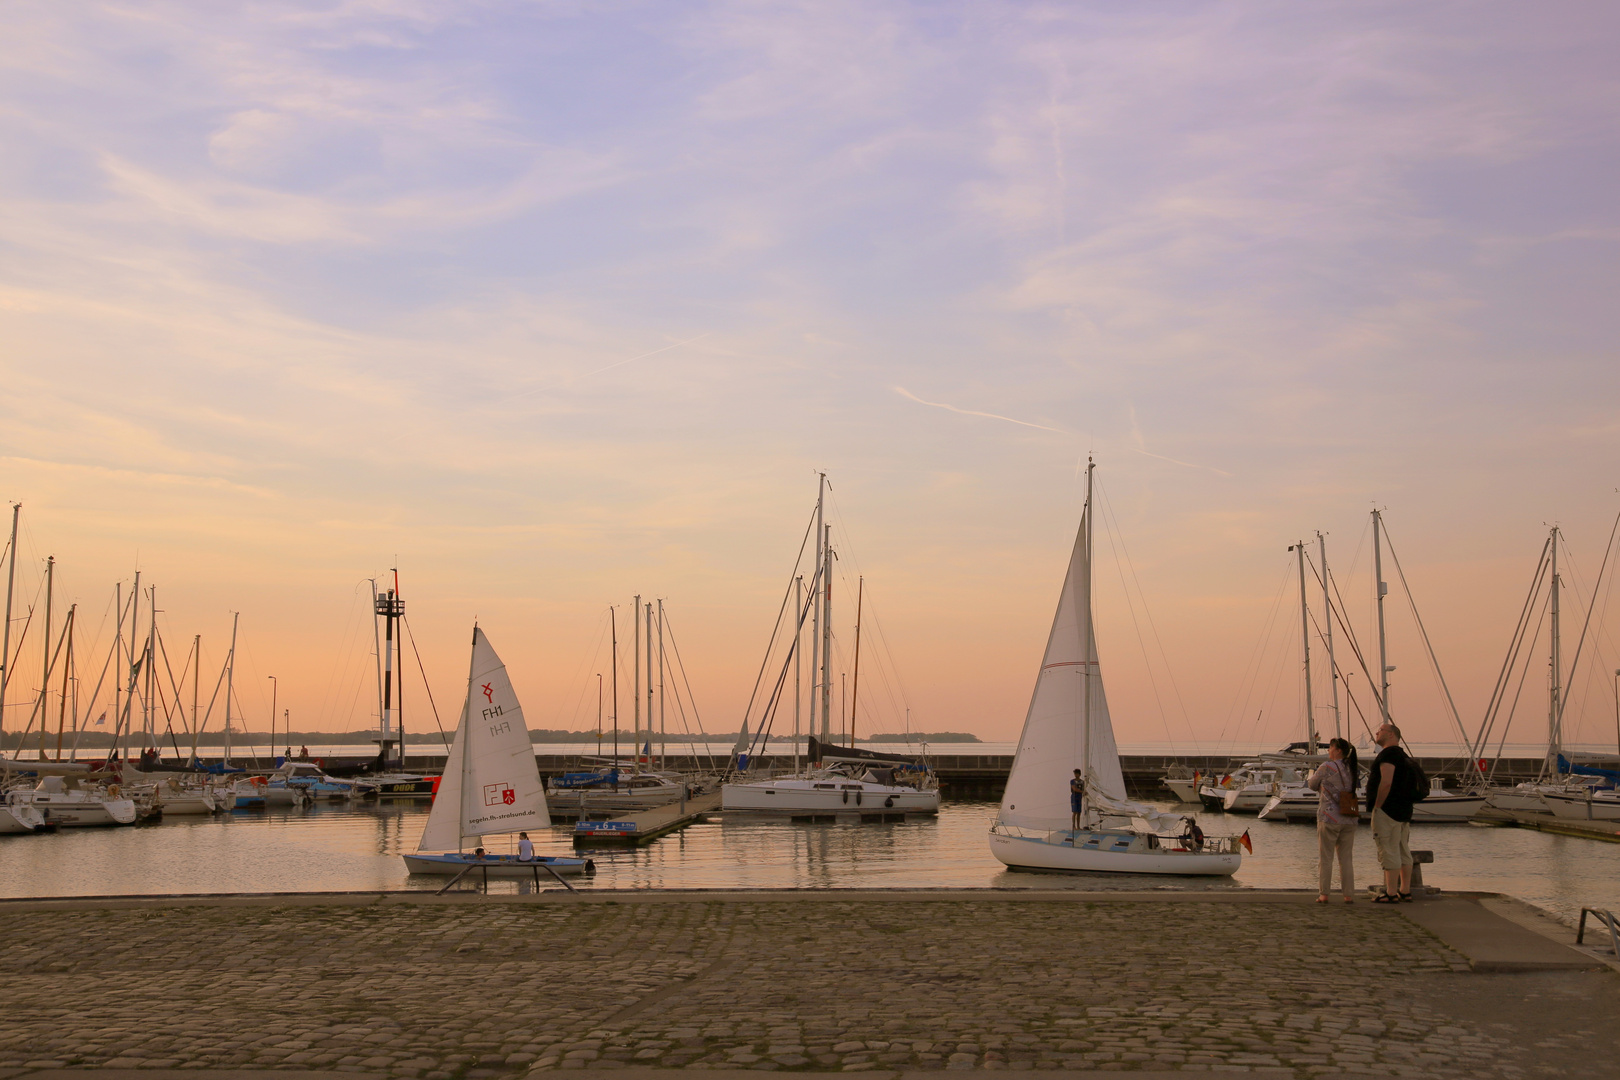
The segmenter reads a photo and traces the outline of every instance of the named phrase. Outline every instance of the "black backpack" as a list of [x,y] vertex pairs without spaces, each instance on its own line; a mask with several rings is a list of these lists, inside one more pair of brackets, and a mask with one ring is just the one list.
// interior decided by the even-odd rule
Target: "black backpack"
[[1406,763],[1410,776],[1410,783],[1411,801],[1415,803],[1424,801],[1429,793],[1430,787],[1429,779],[1414,757],[1406,755]]

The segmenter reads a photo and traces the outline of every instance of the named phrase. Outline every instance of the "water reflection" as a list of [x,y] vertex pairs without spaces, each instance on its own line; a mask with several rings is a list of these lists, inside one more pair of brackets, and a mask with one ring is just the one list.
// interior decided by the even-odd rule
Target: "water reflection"
[[[984,837],[997,805],[992,802],[946,802],[938,816],[884,824],[810,823],[739,817],[695,825],[643,848],[590,852],[599,869],[594,878],[576,883],[582,888],[811,888],[890,887],[1049,888],[1088,890],[1283,888],[1315,889],[1316,855],[1315,829],[1200,813],[1202,826],[1213,834],[1249,829],[1256,849],[1233,880],[1046,874],[1008,871],[990,856]],[[54,836],[0,836],[0,896],[53,896],[221,892],[275,892],[439,888],[444,880],[406,875],[400,854],[414,849],[426,820],[426,807],[409,803],[375,803],[233,813],[217,817],[182,817],[145,828],[65,830]],[[1425,870],[1429,881],[1448,889],[1508,892],[1572,919],[1581,906],[1620,907],[1620,846],[1522,830],[1453,825],[1419,826],[1413,827],[1413,847],[1434,849],[1437,861]],[[1371,837],[1363,830],[1355,847],[1356,877],[1363,884],[1379,879]],[[565,829],[534,838],[542,854],[573,854]],[[533,882],[492,882],[495,890],[533,890]],[[513,841],[492,837],[491,850],[510,851]]]

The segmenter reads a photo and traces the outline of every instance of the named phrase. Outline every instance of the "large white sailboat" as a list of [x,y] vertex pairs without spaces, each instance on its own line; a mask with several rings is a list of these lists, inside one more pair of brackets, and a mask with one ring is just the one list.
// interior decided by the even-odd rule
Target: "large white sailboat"
[[[1160,829],[1186,820],[1127,800],[1095,643],[1092,604],[1092,464],[1088,463],[1086,494],[1083,515],[999,815],[989,833],[991,854],[1011,868],[1025,869],[1221,876],[1234,874],[1242,864],[1237,838],[1196,839]],[[1081,829],[1074,829],[1070,805],[1070,780],[1081,769],[1085,792]]]
[[[402,856],[411,874],[458,874],[474,866],[489,877],[529,877],[539,865],[561,873],[580,873],[592,867],[587,859],[541,856],[525,860],[513,855],[483,853],[478,844],[482,837],[550,828],[550,817],[526,722],[504,666],[480,628],[474,626],[467,696],[443,775],[416,853]],[[463,851],[470,843],[477,849],[470,854]]]

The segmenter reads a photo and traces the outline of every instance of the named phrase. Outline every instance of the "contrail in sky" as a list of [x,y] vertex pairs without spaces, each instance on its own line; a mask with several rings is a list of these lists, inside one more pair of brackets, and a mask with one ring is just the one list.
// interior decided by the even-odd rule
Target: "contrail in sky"
[[[894,391],[912,401],[932,407],[944,409],[958,414],[995,419],[1018,425],[1061,434],[1074,434],[1064,430],[987,412],[965,409],[950,404],[928,401],[918,397],[903,387],[893,386]],[[1213,472],[1219,475],[1230,477],[1231,473],[1209,466],[1192,463],[1153,453],[1139,447],[1126,445],[1124,448],[1148,457],[1185,467]]]
[[513,394],[514,398],[547,391],[577,380],[655,355],[691,344],[710,335],[709,331],[691,338],[635,356],[619,360],[599,368],[568,377],[554,383]]
[[903,387],[895,386],[893,390],[903,396],[918,403],[951,411],[957,414],[995,419],[1019,425],[1062,434],[1070,434],[1060,429],[1036,424],[997,414],[960,408],[949,404],[927,401],[918,397]]

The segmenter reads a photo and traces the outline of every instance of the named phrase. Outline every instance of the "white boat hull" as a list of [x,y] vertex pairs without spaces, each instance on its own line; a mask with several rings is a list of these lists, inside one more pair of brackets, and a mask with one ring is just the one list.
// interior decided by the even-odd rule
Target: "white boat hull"
[[1588,797],[1583,794],[1564,794],[1544,793],[1542,797],[1553,814],[1562,820],[1602,820],[1609,821],[1620,820],[1620,798]]
[[528,861],[520,861],[513,855],[487,855],[480,859],[470,854],[455,853],[439,854],[416,853],[403,855],[409,873],[448,876],[458,874],[470,866],[478,867],[467,876],[481,880],[484,876],[507,879],[533,879],[536,867],[540,867],[540,881],[554,880],[544,867],[548,866],[559,874],[570,875],[594,872],[595,866],[591,860],[565,857],[540,856]]
[[1248,787],[1226,790],[1223,800],[1223,807],[1227,812],[1240,813],[1259,813],[1273,796],[1269,787]]
[[133,800],[125,798],[75,798],[62,794],[35,792],[29,801],[30,805],[60,827],[90,827],[134,824],[137,819],[137,810]]
[[155,802],[166,816],[178,816],[208,815],[215,812],[217,805],[212,795],[204,793],[166,794],[160,793]]
[[[1230,876],[1240,868],[1242,855],[1238,852],[1224,853],[1166,850],[1162,848],[1151,851],[1117,851],[1085,847],[1063,842],[994,831],[990,834],[991,853],[1011,869],[1168,875]],[[1068,837],[1068,833],[1056,833],[1051,836]]]
[[784,780],[780,783],[758,782],[722,785],[722,810],[776,813],[812,813],[827,814],[850,813],[938,813],[939,792],[856,782],[813,783],[803,780]]
[[46,831],[46,820],[40,812],[28,806],[0,806],[0,835],[19,834]]
[[1553,812],[1540,793],[1508,789],[1493,791],[1486,797],[1486,805],[1507,812],[1548,815]]
[[1164,778],[1163,785],[1170,790],[1179,802],[1186,803],[1200,803],[1199,788],[1199,782],[1191,779]]
[[1447,793],[1443,795],[1432,792],[1427,798],[1414,804],[1412,824],[1459,823],[1471,821],[1485,805],[1487,796]]

